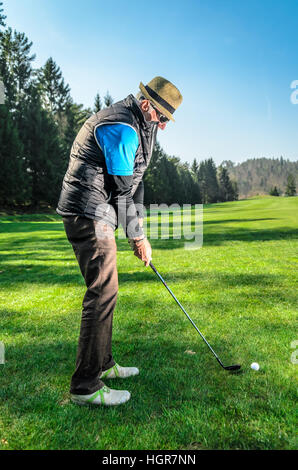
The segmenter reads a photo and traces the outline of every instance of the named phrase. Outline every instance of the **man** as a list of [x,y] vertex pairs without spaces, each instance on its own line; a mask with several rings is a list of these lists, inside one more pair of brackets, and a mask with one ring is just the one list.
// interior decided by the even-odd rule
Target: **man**
[[130,393],[125,390],[115,390],[107,387],[102,380],[118,377],[123,378],[139,374],[137,367],[123,367],[118,365],[113,358],[111,345],[112,339],[112,322],[118,289],[118,279],[116,265],[116,245],[114,232],[120,222],[135,254],[148,267],[151,257],[151,246],[144,234],[142,226],[143,213],[140,208],[137,212],[136,203],[142,207],[143,199],[142,177],[149,163],[156,139],[158,128],[164,130],[169,120],[174,121],[172,114],[182,102],[182,97],[178,89],[169,81],[161,77],[156,77],[145,86],[140,82],[140,92],[136,97],[132,95],[91,116],[81,128],[72,146],[68,169],[64,178],[57,211],[62,216],[66,233],[74,251],[87,287],[84,298],[80,334],[76,362],[76,368],[71,380],[70,392],[72,401],[78,404],[115,405],[129,401]]

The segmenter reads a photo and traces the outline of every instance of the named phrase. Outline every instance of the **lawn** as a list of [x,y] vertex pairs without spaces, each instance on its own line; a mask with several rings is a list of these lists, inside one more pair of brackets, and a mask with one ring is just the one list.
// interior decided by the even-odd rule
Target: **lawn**
[[[72,249],[66,239],[61,218],[54,214],[0,216],[0,294],[1,298],[0,339],[5,345],[5,364],[0,365],[0,449],[289,449],[296,449],[295,430],[295,404],[297,400],[297,364],[293,364],[293,341],[297,340],[297,308],[298,198],[265,197],[204,206],[204,246],[196,250],[185,250],[183,240],[153,240],[153,262],[225,364],[242,363],[242,372],[234,374],[223,371],[202,340],[153,272],[132,255],[126,240],[118,240],[119,297],[114,317],[113,347],[115,359],[122,365],[138,366],[141,374],[135,378],[110,380],[105,383],[111,387],[128,389],[133,396],[129,402],[119,407],[78,407],[69,401],[69,383],[74,367],[84,286]],[[261,365],[258,372],[251,370],[249,365],[255,361]]]

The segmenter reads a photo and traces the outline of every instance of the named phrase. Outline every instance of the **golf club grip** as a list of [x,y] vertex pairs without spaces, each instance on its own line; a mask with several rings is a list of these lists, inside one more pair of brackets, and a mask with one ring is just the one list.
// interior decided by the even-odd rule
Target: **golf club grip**
[[149,264],[152,269],[156,274],[167,289],[176,302],[187,317],[194,327],[206,344],[214,355],[215,357],[222,367],[224,367],[221,361],[213,349],[204,336],[200,331],[191,318],[178,300],[174,294],[168,286],[151,261]]

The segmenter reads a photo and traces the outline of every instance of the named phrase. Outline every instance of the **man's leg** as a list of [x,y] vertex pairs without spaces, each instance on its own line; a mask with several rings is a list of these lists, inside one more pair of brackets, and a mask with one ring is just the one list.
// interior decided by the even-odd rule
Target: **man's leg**
[[[76,360],[76,369],[72,377],[70,390],[72,394],[85,395],[90,394],[105,386],[99,377],[102,371],[112,367],[115,363],[112,356],[112,328],[113,312],[116,304],[118,288],[118,278],[116,264],[116,244],[113,231],[110,227],[103,228],[99,223],[93,220],[77,216],[63,217],[66,234],[72,245],[87,287],[83,302],[82,320]],[[103,230],[107,231],[105,239]]]

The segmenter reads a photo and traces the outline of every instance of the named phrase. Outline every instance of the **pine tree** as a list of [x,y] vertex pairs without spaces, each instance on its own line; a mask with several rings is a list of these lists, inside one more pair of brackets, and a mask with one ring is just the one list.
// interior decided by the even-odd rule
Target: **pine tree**
[[180,180],[180,190],[181,194],[179,204],[198,204],[201,202],[200,197],[199,184],[198,186],[197,178],[194,177],[194,173],[190,169],[188,163],[180,163],[178,166],[178,172]]
[[169,184],[166,165],[166,154],[162,149],[158,141],[157,141],[153,150],[153,151],[149,166],[144,175],[144,185],[145,189],[144,194],[144,204],[159,204],[165,202],[165,198],[168,198],[167,191],[167,187]]
[[195,179],[197,179],[198,175],[199,167],[199,165],[196,159],[196,157],[193,161],[192,165],[191,166],[191,171],[194,178]]
[[6,105],[0,105],[0,165],[1,169],[0,174],[0,203],[2,207],[19,203],[23,203],[25,199],[29,196],[28,191],[30,187],[29,175],[25,171],[23,158],[23,148],[19,138],[19,136],[11,115]]
[[5,21],[6,17],[3,13],[4,9],[3,11],[2,5],[3,7],[3,3],[4,2],[0,1],[0,36],[1,34],[1,26],[4,27],[6,26]]
[[56,125],[51,114],[42,107],[39,92],[36,86],[32,85],[28,91],[27,98],[22,104],[20,135],[24,148],[24,155],[27,169],[31,178],[32,195],[31,200],[32,205],[36,207],[45,203],[55,205],[57,201],[63,176],[65,171],[65,162],[63,158],[63,149],[58,134]]
[[15,30],[13,34],[11,27],[9,28],[0,35],[0,75],[2,77],[5,87],[7,104],[11,112],[16,112],[18,109],[22,100],[26,95],[33,74],[31,62],[35,59],[35,55],[30,55],[30,50],[32,46],[32,42],[29,42],[24,33],[19,33]]
[[202,203],[205,204],[208,202],[207,182],[206,176],[205,165],[206,167],[205,161],[202,161],[199,166],[198,175],[198,180],[200,185],[200,189],[201,195],[200,193]]
[[269,193],[271,196],[280,196],[280,193],[277,187],[275,185],[273,189],[272,187]]
[[100,95],[99,94],[98,92],[95,97],[94,108],[94,113],[95,113],[99,112],[102,108],[103,107]]
[[202,203],[205,204],[217,202],[219,198],[219,190],[217,178],[217,172],[215,164],[212,158],[210,158],[200,163],[198,174],[198,181],[200,186]]
[[231,181],[233,192],[233,199],[234,201],[238,200],[239,194],[238,185],[236,181],[232,181],[231,179]]
[[63,113],[63,117],[61,120],[62,133],[61,134],[61,139],[64,151],[64,155],[63,159],[68,161],[70,149],[77,134],[84,123],[92,114],[92,110],[88,108],[84,109],[82,104],[79,105],[73,102],[72,98],[67,105]]
[[220,200],[223,201],[230,201],[234,200],[234,191],[229,177],[228,170],[222,166],[220,166],[218,170],[219,190]]
[[106,107],[108,107],[112,105],[113,103],[113,99],[109,92],[110,91],[107,91],[105,96],[104,97],[104,102]]
[[180,159],[177,157],[168,157],[164,156],[165,165],[165,169],[167,176],[168,181],[166,195],[163,202],[169,205],[175,203],[182,204],[184,197],[184,190],[178,169],[179,169]]
[[217,202],[219,198],[219,190],[217,176],[217,171],[216,166],[212,158],[211,158],[207,160],[208,180],[208,188],[209,198],[210,202]]
[[37,71],[37,81],[41,96],[41,100],[43,107],[53,115],[60,114],[64,111],[70,99],[70,88],[67,83],[66,86],[62,76],[62,72],[59,67],[51,57],[50,57],[42,68]]
[[295,196],[296,194],[296,188],[295,179],[293,175],[294,174],[289,174],[287,178],[287,184],[285,192],[286,197],[287,196]]
[[201,203],[201,192],[198,180],[199,165],[196,158],[195,158],[192,163],[189,172],[192,178],[192,183],[190,201],[188,201],[192,204],[197,204]]

